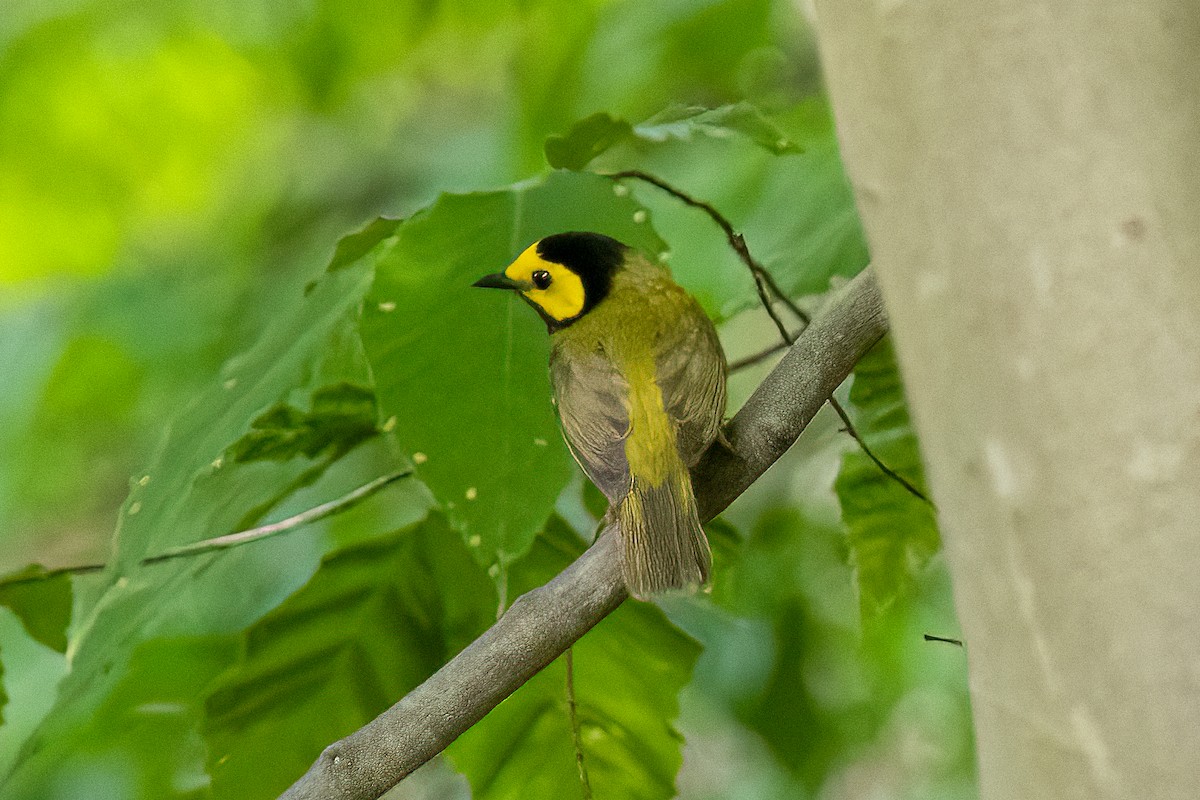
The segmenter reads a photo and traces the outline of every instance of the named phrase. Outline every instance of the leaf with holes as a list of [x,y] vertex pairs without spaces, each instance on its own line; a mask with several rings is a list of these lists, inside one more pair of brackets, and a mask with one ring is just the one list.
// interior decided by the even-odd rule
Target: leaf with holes
[[525,552],[571,474],[570,461],[553,412],[547,366],[549,339],[540,318],[515,295],[471,287],[480,276],[500,270],[531,243],[551,233],[583,229],[608,234],[653,255],[664,246],[646,223],[644,211],[628,198],[615,195],[611,181],[589,174],[555,173],[543,179],[495,192],[445,196],[401,225],[378,264],[376,278],[365,305],[361,327],[383,417],[418,465],[418,473],[473,548],[480,563],[498,568]]
[[[95,764],[119,753],[150,796],[166,796],[173,774],[203,775],[203,754],[194,748],[203,686],[226,665],[221,639],[260,618],[306,581],[318,564],[324,542],[313,536],[282,537],[223,552],[143,566],[140,559],[171,547],[230,532],[282,500],[331,464],[328,452],[311,459],[301,453],[286,460],[236,461],[228,448],[253,430],[253,422],[282,402],[295,407],[323,406],[311,400],[323,388],[370,381],[357,338],[358,305],[370,282],[370,260],[366,260],[323,276],[308,294],[282,309],[257,346],[229,362],[220,377],[179,414],[150,468],[134,482],[121,514],[114,564],[80,605],[81,613],[70,640],[71,670],[61,684],[55,704],[25,748],[5,788],[14,796],[41,797],[53,782],[81,779],[95,771]],[[165,764],[160,756],[167,747],[187,763]],[[335,407],[345,409],[340,389]],[[362,397],[350,405],[362,411]],[[170,681],[156,681],[157,669]]]
[[[864,617],[873,617],[910,589],[916,577],[941,544],[932,507],[882,472],[858,447],[846,451],[835,487],[841,506]],[[922,464],[915,434],[910,423],[901,380],[889,337],[884,339],[857,364],[849,397],[856,428],[880,460],[926,494]]]

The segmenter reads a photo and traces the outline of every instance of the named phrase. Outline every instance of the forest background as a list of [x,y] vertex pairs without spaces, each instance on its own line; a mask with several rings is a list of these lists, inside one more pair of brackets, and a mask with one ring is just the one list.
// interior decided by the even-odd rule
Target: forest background
[[[601,509],[567,457],[547,397],[544,329],[526,307],[471,295],[470,279],[497,269],[537,236],[571,227],[603,230],[664,258],[717,322],[731,363],[751,358],[780,343],[750,274],[710,216],[644,180],[605,175],[638,169],[714,206],[743,234],[752,254],[806,315],[868,262],[804,14],[791,2],[231,2],[15,1],[0,11],[0,570],[29,580],[0,586],[0,768],[18,798],[273,798],[297,778],[325,745],[368,721],[467,643],[520,591],[547,580],[584,547]],[[827,408],[792,451],[709,528],[718,559],[712,594],[625,606],[586,637],[574,652],[582,745],[596,797],[680,798],[966,798],[976,796],[964,653],[922,634],[958,635],[931,506],[880,471]],[[558,661],[392,795],[411,798],[580,796],[562,664]],[[887,339],[836,394],[866,443],[919,491],[924,480]],[[416,469],[352,509],[269,541],[144,567],[139,562],[166,549],[297,514],[385,475]],[[770,357],[734,371],[729,406],[735,410],[773,366]],[[46,577],[28,566],[107,564],[110,570]],[[803,320],[775,304],[792,333]]]

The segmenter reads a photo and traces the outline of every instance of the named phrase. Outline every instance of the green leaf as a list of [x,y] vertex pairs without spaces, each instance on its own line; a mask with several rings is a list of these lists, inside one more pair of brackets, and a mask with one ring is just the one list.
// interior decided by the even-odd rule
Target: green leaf
[[584,479],[581,492],[583,505],[586,511],[597,520],[601,520],[606,513],[609,507],[609,501],[597,487],[590,480]]
[[8,697],[4,685],[4,668],[2,654],[0,651],[0,726],[4,726],[4,708],[8,702]]
[[[846,451],[835,486],[841,507],[864,618],[872,618],[890,606],[897,598],[909,592],[927,562],[939,550],[940,542],[933,508],[883,473],[858,447]],[[889,337],[884,339],[857,364],[849,397],[856,428],[881,461],[927,495],[918,445],[906,406],[903,387]]]
[[321,387],[313,393],[311,411],[303,411],[285,402],[277,404],[251,422],[251,430],[229,448],[230,456],[237,462],[263,460],[286,461],[302,455],[310,459],[331,451],[335,455],[344,454],[377,433],[375,399],[371,388],[343,382],[332,386]]
[[493,621],[496,599],[492,584],[442,517],[436,514],[410,529],[328,556],[309,583],[242,636],[242,655],[207,702],[206,736],[214,794],[221,797],[274,798],[300,776],[325,746],[365,724],[431,674]]
[[572,472],[552,407],[547,367],[549,340],[540,318],[513,294],[471,287],[480,276],[500,270],[534,240],[555,232],[584,229],[606,233],[653,255],[664,248],[635,203],[614,193],[611,181],[589,174],[559,173],[502,191],[441,197],[433,206],[402,223],[379,261],[376,279],[365,304],[361,327],[383,417],[418,465],[418,473],[473,548],[481,564],[503,566],[525,552]]
[[273,508],[300,489],[314,484],[331,465],[379,433],[376,423],[377,415],[374,394],[370,388],[345,382],[319,388],[312,394],[311,411],[303,411],[286,402],[277,403],[251,422],[251,430],[228,448],[224,460],[239,463],[262,461],[286,462],[299,458],[314,462],[267,498],[247,510],[234,526],[238,531],[252,528]]
[[[37,796],[63,770],[85,774],[99,752],[129,750],[132,770],[150,777],[165,769],[153,746],[154,735],[139,739],[146,727],[129,723],[129,714],[140,720],[138,708],[180,707],[169,731],[182,742],[195,740],[203,686],[228,663],[215,642],[257,620],[308,579],[320,559],[323,541],[310,535],[286,536],[222,552],[141,567],[141,559],[167,548],[234,531],[249,511],[272,506],[315,469],[330,466],[329,456],[239,462],[228,456],[229,447],[252,430],[252,422],[283,401],[296,406],[322,387],[365,383],[370,379],[355,330],[359,303],[370,282],[370,259],[326,275],[306,297],[281,311],[255,348],[228,363],[220,376],[178,416],[151,467],[134,482],[120,516],[115,559],[95,600],[84,602],[68,648],[71,670],[60,686],[56,703],[23,751],[13,773],[11,787],[17,796]],[[203,769],[203,753],[180,744],[179,757],[191,760],[171,768],[191,772]],[[217,637],[203,657],[185,665],[180,654],[207,638]],[[141,674],[161,667],[172,682],[168,685]]]
[[[595,797],[663,800],[675,796],[674,777],[680,765],[682,739],[671,723],[679,713],[678,694],[688,681],[700,648],[692,639],[672,625],[654,604],[627,602],[574,645],[574,682],[583,753]],[[447,751],[448,758],[469,778],[475,800],[579,797],[581,792],[565,688],[565,660],[560,658],[537,675],[456,741]],[[513,595],[548,581],[583,550],[580,538],[556,517],[509,576]]]
[[329,271],[335,271],[346,267],[361,259],[375,249],[377,245],[393,235],[400,224],[401,220],[384,217],[379,217],[367,224],[357,232],[343,237],[337,244],[334,255],[328,268]]
[[946,592],[949,577],[941,570],[926,570],[913,596],[896,601],[887,611],[864,625],[848,559],[844,527],[814,503],[802,510],[788,504],[764,511],[752,527],[733,566],[715,586],[714,601],[736,617],[710,614],[709,630],[696,626],[706,648],[690,691],[718,702],[723,696],[736,716],[763,739],[797,785],[783,796],[817,796],[833,776],[843,775],[847,757],[886,742],[900,720],[928,732],[928,722],[909,708],[914,692],[941,697],[930,741],[943,741],[947,759],[970,769],[969,731],[957,700],[944,706],[950,695],[961,695],[961,709],[968,707],[961,656],[921,641],[922,632],[956,629]]
[[[852,632],[823,626],[813,608],[796,595],[785,600],[771,621],[776,660],[762,690],[736,704],[739,717],[766,742],[778,759],[815,794],[850,748],[860,741],[871,738],[882,722],[888,707],[862,689],[864,678],[856,661],[858,641]],[[825,673],[832,670],[843,670],[834,681]]]
[[797,153],[802,149],[755,107],[746,102],[712,109],[684,106],[674,106],[637,125],[601,112],[579,120],[566,134],[549,137],[545,144],[546,159],[553,168],[581,170],[603,153],[619,145],[640,146],[657,144],[670,140],[687,141],[698,135],[721,139],[737,135],[774,154]]
[[709,543],[713,559],[711,596],[714,600],[723,589],[727,574],[737,566],[744,544],[743,538],[734,525],[727,519],[719,516],[704,524],[705,533]]
[[575,123],[566,134],[550,136],[545,143],[545,156],[550,166],[557,169],[582,170],[596,157],[618,144],[636,137],[633,126],[625,120],[615,118],[606,112],[598,112]]
[[802,152],[802,148],[773,123],[756,107],[748,103],[739,103],[712,109],[697,107],[677,106],[669,108],[634,127],[634,132],[640,139],[651,142],[661,142],[671,138],[687,141],[697,133],[717,139],[723,139],[735,134],[740,135],[767,151],[777,155]]
[[167,548],[235,530],[250,497],[273,497],[279,487],[310,467],[308,453],[288,452],[287,459],[268,463],[256,460],[247,449],[262,433],[263,416],[283,405],[311,404],[311,415],[298,414],[297,424],[309,423],[315,429],[304,444],[318,444],[338,427],[318,425],[332,416],[351,414],[357,436],[365,422],[365,390],[353,389],[358,403],[351,411],[337,404],[347,401],[343,384],[368,384],[369,377],[363,355],[343,342],[354,337],[357,309],[371,277],[371,259],[364,259],[354,268],[327,274],[297,308],[281,307],[277,320],[252,349],[228,362],[215,383],[199,393],[190,407],[173,420],[171,432],[150,469],[135,482],[123,511],[117,539],[118,570],[132,570],[142,558]]
[[[202,723],[202,688],[215,679],[236,653],[230,636],[203,636],[153,639],[136,644],[123,661],[118,677],[78,723],[65,742],[54,727],[41,727],[26,746],[25,759],[32,753],[36,761],[20,764],[4,788],[15,797],[49,798],[100,797],[194,800],[208,797],[204,742],[197,733]],[[44,773],[30,772],[30,766],[40,766]]]
[[[8,607],[16,614],[31,637],[45,645],[61,653],[65,652],[67,647],[66,631],[71,619],[72,591],[70,577],[65,573],[52,576],[41,565],[31,565],[22,570],[5,576],[0,581],[0,607]],[[3,585],[2,580],[31,579],[17,584]]]
[[0,609],[0,695],[5,696],[1,706],[4,724],[0,724],[0,786],[7,774],[22,745],[53,705],[56,689],[67,669],[65,656],[32,638],[16,614],[9,609]]
[[[814,98],[771,120],[745,103],[693,115],[674,109],[629,130],[643,132],[621,135],[621,122],[590,117],[569,134],[547,142],[548,157],[581,170],[581,161],[600,174],[640,169],[698,200],[710,203],[744,236],[751,252],[789,296],[825,293],[833,276],[852,277],[869,261],[851,190],[842,167],[830,111],[823,98]],[[624,179],[623,185],[653,212],[656,227],[670,244],[670,263],[677,280],[697,296],[710,315],[723,320],[760,303],[750,271],[729,246],[723,231],[706,213],[637,178]],[[711,134],[682,138],[683,132]]]

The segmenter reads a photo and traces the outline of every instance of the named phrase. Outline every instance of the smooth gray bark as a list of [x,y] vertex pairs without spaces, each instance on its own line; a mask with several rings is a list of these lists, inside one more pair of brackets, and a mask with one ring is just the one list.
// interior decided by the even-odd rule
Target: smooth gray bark
[[[282,796],[282,800],[374,800],[442,750],[625,600],[615,536],[605,531],[585,554],[549,583],[520,597],[490,629],[412,692],[363,728],[326,748],[307,773]],[[868,268],[836,295],[785,355],[726,428],[732,450],[715,444],[705,455],[693,476],[704,519],[715,517],[777,460],[793,443],[858,360],[888,329],[873,275]]]
[[983,800],[1200,797],[1200,4],[1159,0],[971,3],[888,0],[817,0],[817,30],[841,142],[893,327],[898,354],[942,526],[960,620],[967,644]]

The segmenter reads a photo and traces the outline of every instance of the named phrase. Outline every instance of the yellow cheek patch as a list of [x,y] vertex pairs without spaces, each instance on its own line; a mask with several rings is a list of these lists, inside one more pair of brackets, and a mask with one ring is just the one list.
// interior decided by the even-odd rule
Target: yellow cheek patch
[[550,273],[551,282],[544,290],[532,285],[521,293],[545,312],[552,320],[563,321],[578,316],[583,310],[586,298],[583,284],[579,276],[564,266],[543,260],[537,253],[536,243],[525,250],[504,272],[506,277],[529,284],[533,283],[532,274],[540,269]]

